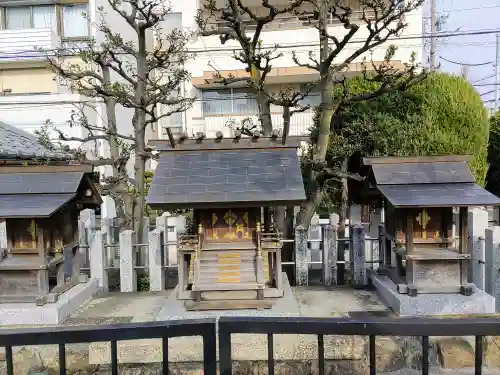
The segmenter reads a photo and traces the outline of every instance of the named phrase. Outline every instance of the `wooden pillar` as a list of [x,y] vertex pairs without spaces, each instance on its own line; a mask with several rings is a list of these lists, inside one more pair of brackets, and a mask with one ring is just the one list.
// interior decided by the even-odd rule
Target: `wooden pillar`
[[406,231],[405,229],[406,235],[406,252],[407,254],[411,254],[414,250],[414,235],[413,231],[414,217],[414,211],[410,209],[406,211]]
[[38,251],[39,258],[41,263],[44,264],[46,263],[45,258],[45,247],[44,234],[43,227],[40,221],[35,221],[36,229],[36,244]]
[[[468,207],[460,207],[459,214],[459,252],[462,254],[469,254],[468,243]],[[460,279],[461,285],[467,284],[468,280],[468,265],[469,261],[461,260],[460,263]]]

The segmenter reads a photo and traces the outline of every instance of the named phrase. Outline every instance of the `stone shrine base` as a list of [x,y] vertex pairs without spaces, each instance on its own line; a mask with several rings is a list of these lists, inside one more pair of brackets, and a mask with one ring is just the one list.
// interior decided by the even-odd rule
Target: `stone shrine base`
[[388,277],[374,273],[370,273],[370,278],[381,299],[395,312],[400,316],[452,315],[457,314],[486,314],[495,313],[495,298],[481,290],[476,289],[473,295],[469,296],[465,296],[461,294],[421,294],[415,297],[411,297],[405,294],[398,294],[396,284]]
[[60,295],[57,302],[46,304],[42,306],[36,306],[35,303],[8,303],[0,304],[0,326],[15,325],[46,325],[59,324],[77,311],[80,307],[91,299],[99,290],[98,280],[94,279],[90,279],[85,283],[78,284]]
[[283,285],[283,297],[274,299],[270,299],[273,303],[270,309],[260,310],[253,309],[251,310],[223,310],[201,311],[188,311],[185,306],[184,301],[177,297],[179,285],[177,285],[173,292],[170,294],[156,318],[157,321],[184,319],[190,319],[228,316],[300,316],[299,308],[293,294],[292,289],[287,278],[286,273],[282,273]]

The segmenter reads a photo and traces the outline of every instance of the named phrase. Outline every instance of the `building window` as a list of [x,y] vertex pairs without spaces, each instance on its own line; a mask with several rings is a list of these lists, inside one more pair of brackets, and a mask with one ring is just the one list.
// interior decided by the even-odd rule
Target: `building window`
[[88,4],[73,4],[71,5],[41,5],[31,6],[5,7],[5,20],[4,25],[5,29],[10,29],[51,28],[63,38],[78,39],[89,37],[89,26],[88,21],[81,13],[88,13]]
[[87,37],[89,34],[89,27],[88,20],[82,14],[88,12],[88,4],[76,4],[74,5],[63,5],[61,10],[62,20],[62,32],[61,36],[65,38],[76,38]]
[[57,27],[56,16],[56,8],[52,5],[45,5],[41,6],[11,7],[6,8],[6,18],[5,27],[8,29],[17,29],[40,28],[53,28],[55,31]]
[[218,115],[233,114],[252,115],[258,113],[258,106],[255,98],[255,94],[250,92],[244,88],[235,88],[233,89],[211,90],[205,90],[202,92],[203,104],[203,115]]

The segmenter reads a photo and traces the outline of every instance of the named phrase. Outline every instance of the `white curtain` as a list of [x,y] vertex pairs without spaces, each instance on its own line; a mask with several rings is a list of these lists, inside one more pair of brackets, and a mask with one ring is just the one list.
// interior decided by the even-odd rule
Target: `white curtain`
[[202,91],[203,105],[203,111],[204,115],[216,115],[227,114],[232,113],[231,92],[230,88],[223,90],[208,90]]
[[51,28],[56,31],[57,27],[55,6],[50,5],[48,6],[33,6],[33,28]]
[[31,7],[8,7],[6,10],[6,29],[26,29],[31,28]]
[[89,32],[88,20],[81,14],[83,13],[88,14],[88,9],[87,4],[78,4],[80,5],[62,6],[63,28],[63,33],[64,37],[84,37],[88,36]]

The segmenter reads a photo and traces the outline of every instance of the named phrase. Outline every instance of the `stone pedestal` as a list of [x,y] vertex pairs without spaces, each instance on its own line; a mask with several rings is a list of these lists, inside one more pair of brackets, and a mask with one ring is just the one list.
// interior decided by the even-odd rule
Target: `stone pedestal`
[[130,230],[124,230],[120,235],[120,288],[121,292],[133,292],[137,291],[137,274],[135,268],[135,256],[134,241],[135,235],[134,231]]
[[307,239],[308,235],[308,231],[302,225],[298,225],[295,229],[295,270],[296,286],[308,286],[308,243]]
[[413,297],[406,294],[399,294],[396,286],[390,278],[370,271],[371,280],[379,295],[384,302],[400,316],[415,316],[438,315],[469,314],[489,314],[495,312],[495,298],[481,290],[476,289],[474,293],[468,296],[457,293],[455,294],[448,293],[444,294],[437,293],[429,294],[421,294]]

